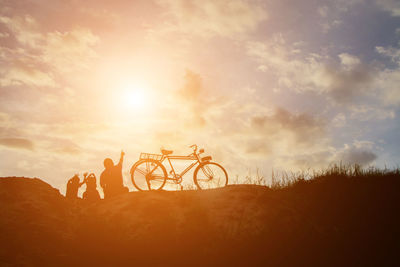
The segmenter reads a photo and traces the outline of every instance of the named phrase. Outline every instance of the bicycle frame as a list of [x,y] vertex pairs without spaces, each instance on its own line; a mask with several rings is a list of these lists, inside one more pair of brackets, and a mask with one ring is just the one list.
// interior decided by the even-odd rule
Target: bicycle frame
[[[173,177],[169,177],[169,175],[165,178],[168,180],[174,180],[176,181],[180,179],[178,178],[183,176],[195,166],[198,164],[201,164],[201,160],[198,154],[194,153],[191,154],[187,156],[173,156],[163,155],[161,159],[161,160],[158,161],[162,164],[165,159],[167,159],[171,168],[171,170]],[[181,173],[177,174],[176,173],[171,161],[172,160],[195,160],[195,162],[194,162],[184,169]],[[149,172],[150,176],[153,172],[157,167],[156,167],[152,170]]]
[[[165,159],[167,159],[171,168],[171,171],[173,176],[171,179],[168,175],[167,180],[178,180],[178,177],[182,177],[188,172],[195,166],[198,164],[202,163],[201,162],[200,158],[195,154],[194,153],[187,156],[164,156],[160,162],[162,163]],[[172,160],[196,160],[187,167],[180,173],[178,174],[176,173],[171,161]]]

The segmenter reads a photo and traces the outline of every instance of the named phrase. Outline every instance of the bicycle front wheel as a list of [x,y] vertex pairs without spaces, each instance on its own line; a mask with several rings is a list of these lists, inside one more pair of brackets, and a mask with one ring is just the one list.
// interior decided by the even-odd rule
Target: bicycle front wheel
[[228,175],[226,171],[222,166],[217,163],[211,162],[204,162],[197,167],[194,172],[194,182],[199,189],[209,189],[226,186],[228,183]]
[[149,190],[161,190],[166,183],[167,173],[165,167],[158,161],[152,160],[148,159],[150,160],[145,160],[135,163],[131,170],[131,177],[133,185],[140,191]]

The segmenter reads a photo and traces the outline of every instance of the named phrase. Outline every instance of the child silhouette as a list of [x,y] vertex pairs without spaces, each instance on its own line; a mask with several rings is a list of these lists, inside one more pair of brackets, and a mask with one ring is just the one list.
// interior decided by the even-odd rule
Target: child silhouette
[[66,198],[69,199],[77,199],[78,197],[78,191],[80,187],[84,182],[80,183],[80,179],[77,173],[72,178],[68,180],[67,184],[66,193]]
[[87,173],[85,173],[84,176],[85,177],[84,181],[86,184],[86,190],[83,194],[82,198],[85,200],[93,201],[100,200],[100,196],[99,193],[96,188],[97,187],[96,178],[94,174],[92,173],[86,178]]

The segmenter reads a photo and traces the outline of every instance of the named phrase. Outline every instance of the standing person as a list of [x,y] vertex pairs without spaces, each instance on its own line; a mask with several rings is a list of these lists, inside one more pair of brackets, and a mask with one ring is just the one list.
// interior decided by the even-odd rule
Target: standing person
[[104,164],[105,170],[101,173],[100,180],[100,184],[103,189],[104,193],[104,198],[112,197],[123,193],[128,192],[128,188],[124,187],[123,181],[122,170],[123,158],[125,154],[122,150],[121,152],[121,156],[118,164],[114,166],[114,162],[109,158],[104,159]]
[[96,182],[96,178],[94,174],[92,172],[84,181],[86,184],[86,190],[83,194],[82,197],[84,200],[93,201],[100,200],[100,196],[99,193],[96,188],[97,186]]
[[67,184],[66,193],[66,198],[69,199],[77,199],[78,197],[78,191],[80,187],[84,182],[80,183],[80,179],[78,175],[76,173],[72,178],[68,180]]

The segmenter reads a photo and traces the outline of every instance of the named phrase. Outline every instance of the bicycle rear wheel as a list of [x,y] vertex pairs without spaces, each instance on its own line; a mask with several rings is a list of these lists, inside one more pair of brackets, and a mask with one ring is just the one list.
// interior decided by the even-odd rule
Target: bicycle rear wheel
[[228,182],[228,175],[226,171],[222,166],[217,163],[211,162],[206,162],[201,164],[195,169],[194,174],[194,182],[199,189],[209,189],[226,186]]
[[146,160],[139,161],[135,163],[131,170],[131,177],[133,185],[140,191],[151,190],[161,190],[166,183],[167,173],[165,167],[158,161],[148,159]]

